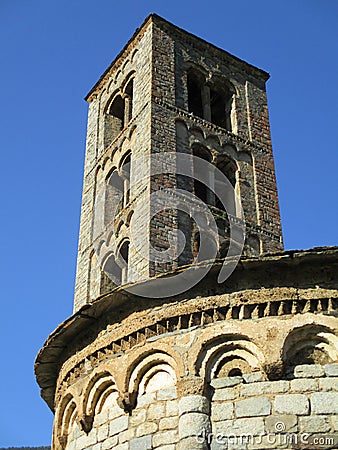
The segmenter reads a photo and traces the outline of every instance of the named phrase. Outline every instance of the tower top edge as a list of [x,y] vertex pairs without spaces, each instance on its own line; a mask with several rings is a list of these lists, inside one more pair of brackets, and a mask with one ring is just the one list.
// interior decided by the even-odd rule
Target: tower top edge
[[84,98],[87,102],[91,101],[105,80],[107,76],[123,59],[137,39],[141,38],[149,25],[149,24],[153,23],[163,30],[175,32],[179,37],[188,41],[189,42],[197,42],[201,45],[207,47],[210,51],[214,51],[227,57],[237,61],[240,64],[246,67],[248,71],[256,73],[254,74],[261,78],[266,82],[270,77],[269,73],[251,64],[223,49],[190,32],[183,29],[172,23],[155,13],[150,13],[145,19],[141,25],[135,31],[131,37],[122,49],[117,55],[88,93]]

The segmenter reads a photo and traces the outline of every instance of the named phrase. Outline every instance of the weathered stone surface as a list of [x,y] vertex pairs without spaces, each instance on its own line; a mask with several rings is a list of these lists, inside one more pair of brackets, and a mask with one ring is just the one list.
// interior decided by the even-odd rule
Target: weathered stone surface
[[273,434],[284,432],[286,433],[290,432],[297,432],[298,419],[296,415],[288,414],[284,414],[286,415],[270,416],[265,419],[266,432]]
[[261,382],[267,380],[261,371],[256,371],[258,372],[253,372],[245,374],[243,374],[243,378],[246,383]]
[[271,411],[271,404],[269,399],[265,397],[261,397],[259,398],[251,398],[243,400],[237,401],[235,405],[235,412],[237,417],[252,417],[269,415]]
[[127,429],[128,427],[128,417],[124,416],[123,416],[116,419],[112,419],[114,420],[110,421],[109,428],[109,436],[113,436]]
[[312,416],[308,417],[300,417],[299,420],[299,430],[300,432],[304,432],[313,433],[314,431],[319,432],[326,432],[330,431],[331,427],[330,418],[329,416]]
[[177,392],[176,387],[173,387],[169,388],[163,389],[157,392],[157,397],[156,395],[157,400],[169,400],[176,399],[177,397]]
[[132,439],[129,443],[130,447],[129,446],[130,450],[151,450],[153,449],[152,442],[152,436],[150,435],[146,436],[145,436]]
[[165,431],[157,432],[153,437],[153,443],[154,447],[157,447],[163,445],[175,444],[178,440],[178,434],[177,430],[167,430],[169,431]]
[[136,430],[136,437],[138,437],[146,435],[150,435],[158,431],[158,426],[156,422],[151,422],[147,421],[149,422],[145,422],[139,425]]
[[183,397],[179,400],[178,407],[180,416],[181,415],[188,412],[199,412],[203,413],[208,414],[210,410],[210,404],[206,397],[198,395],[193,395],[191,396]]
[[299,365],[294,368],[294,376],[298,378],[312,378],[324,376],[325,372],[323,366],[322,366],[318,364],[312,364],[310,365]]
[[226,387],[230,387],[234,386],[243,382],[243,377],[237,376],[239,377],[232,377],[216,378],[212,380],[210,384],[216,389],[224,388]]
[[318,390],[318,380],[312,379],[305,379],[301,378],[299,379],[295,379],[290,381],[290,387],[291,391],[296,392],[305,392],[314,391]]
[[235,388],[225,388],[223,389],[219,389],[215,390],[212,400],[215,401],[220,401],[233,400],[239,396],[239,393],[237,389]]
[[328,364],[323,368],[325,368],[325,372],[326,376],[331,377],[338,377],[338,364]]
[[156,403],[149,405],[148,411],[147,414],[147,419],[149,420],[158,419],[164,417],[165,417],[165,403],[163,402],[156,402]]
[[319,380],[319,390],[322,391],[338,391],[338,378],[336,377],[327,377],[329,378],[324,378]]
[[179,434],[180,440],[190,436],[196,436],[203,430],[210,430],[210,420],[208,414],[198,413],[187,413],[180,417],[179,422]]
[[225,403],[225,402],[221,403],[217,403],[213,405],[212,404],[212,408],[211,415],[212,421],[220,421],[224,420],[231,419],[234,417],[234,407],[233,403],[229,402]]
[[309,401],[306,395],[300,394],[285,394],[283,395],[276,395],[274,402],[274,408],[275,412],[282,414],[292,414],[301,415],[308,414],[309,410]]
[[338,414],[338,393],[333,393],[329,392],[327,393],[313,393],[310,398],[311,398],[311,409],[314,414]]
[[159,428],[160,430],[177,429],[178,427],[179,420],[178,417],[167,417],[162,419],[161,419],[159,423]]
[[287,392],[289,389],[289,381],[279,380],[281,381],[269,381],[257,383],[253,383],[246,385],[241,385],[241,396],[249,396],[265,394],[270,394],[283,392]]

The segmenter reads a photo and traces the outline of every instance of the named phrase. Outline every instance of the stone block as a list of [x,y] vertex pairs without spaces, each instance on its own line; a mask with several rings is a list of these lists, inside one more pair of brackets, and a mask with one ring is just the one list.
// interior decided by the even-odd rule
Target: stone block
[[239,384],[243,382],[243,377],[239,376],[235,377],[231,377],[217,378],[211,380],[210,385],[216,389],[224,388],[227,387],[231,387]]
[[269,381],[247,384],[241,385],[241,396],[245,397],[248,396],[254,396],[265,394],[270,394],[277,393],[288,392],[289,388],[289,382],[284,380],[277,381]]
[[294,371],[294,376],[297,378],[312,378],[321,377],[325,374],[323,366],[318,364],[310,364],[308,365],[301,365],[295,366]]
[[145,422],[146,418],[146,409],[136,409],[132,411],[132,415],[129,418],[130,426],[136,426],[140,424],[141,423]]
[[297,432],[298,417],[295,415],[288,414],[286,415],[270,416],[265,419],[265,424],[266,432],[273,434],[278,433],[284,432],[286,433]]
[[174,444],[178,441],[178,434],[177,430],[167,430],[169,431],[165,431],[157,432],[153,437],[153,445],[155,448],[161,446],[165,445]]
[[338,431],[338,415],[333,415],[335,416],[331,416],[330,418],[332,425],[334,431]]
[[113,406],[115,407],[110,408],[108,414],[109,421],[119,417],[123,416],[125,414],[123,410],[118,406]]
[[102,441],[108,437],[109,427],[108,422],[107,424],[102,424],[99,428],[98,426],[97,437],[98,442],[100,442]]
[[152,436],[148,435],[149,436],[145,436],[132,439],[129,443],[129,449],[132,450],[149,450],[153,449],[152,442]]
[[252,417],[269,415],[271,412],[271,403],[269,399],[265,397],[261,397],[259,398],[251,398],[243,400],[236,402],[235,407],[236,417]]
[[144,422],[137,427],[136,432],[136,437],[144,436],[145,435],[149,435],[154,433],[158,430],[158,426],[156,422]]
[[150,405],[149,406],[147,413],[147,419],[150,420],[159,419],[163,417],[165,417],[165,403],[163,402],[158,402]]
[[206,432],[210,432],[210,420],[208,415],[203,413],[188,413],[180,417],[179,422],[179,439],[183,439],[190,436],[196,436],[204,430],[206,430]]
[[118,436],[114,436],[105,440],[102,444],[102,450],[110,450],[116,446],[118,442]]
[[330,418],[329,416],[310,416],[306,417],[300,417],[299,420],[299,431],[302,432],[309,433],[322,432],[326,432],[330,431],[331,427]]
[[338,364],[336,363],[334,364],[328,364],[324,366],[326,376],[331,377],[338,377]]
[[266,380],[262,372],[260,371],[255,371],[257,372],[246,373],[248,374],[243,374],[243,378],[246,383],[261,382],[262,382]]
[[188,437],[188,438],[181,440],[176,444],[175,449],[176,450],[209,450],[209,447],[207,443],[199,442],[197,441],[195,437]]
[[128,427],[128,416],[121,416],[121,417],[114,419],[110,422],[109,427],[109,436],[113,436],[127,429]]
[[95,415],[93,425],[94,426],[98,425],[99,426],[109,421],[109,415],[108,410],[106,410],[100,413]]
[[141,408],[154,402],[155,402],[156,397],[156,393],[155,392],[153,393],[144,394],[138,397],[137,402],[137,408]]
[[313,414],[338,414],[338,393],[324,392],[320,392],[311,394],[311,410]]
[[318,381],[314,379],[309,379],[299,378],[297,379],[291,380],[290,385],[290,390],[294,392],[302,392],[317,391],[318,389]]
[[227,403],[223,402],[225,403],[217,403],[212,405],[211,415],[212,421],[212,422],[216,421],[215,422],[224,420],[231,419],[234,417],[234,407],[233,403],[229,402]]
[[334,377],[328,377],[319,380],[319,390],[322,391],[338,391],[338,378]]
[[212,400],[215,401],[221,401],[232,400],[236,399],[239,395],[239,393],[237,389],[235,388],[225,388],[221,389],[216,389],[213,395]]
[[274,402],[274,408],[276,413],[287,414],[305,415],[309,413],[309,401],[306,395],[302,394],[285,394],[283,395],[276,395]]
[[206,397],[199,395],[192,395],[190,396],[182,397],[179,401],[178,405],[179,411],[179,415],[181,415],[190,412],[198,412],[202,413],[209,414],[210,408],[210,403]]
[[213,425],[213,433],[214,435],[218,434],[224,436],[230,435],[231,436],[249,435],[253,435],[257,436],[261,434],[264,434],[265,430],[264,421],[263,417],[258,417],[256,418],[242,418],[234,420],[227,420],[219,422],[215,422]]
[[159,423],[159,428],[160,430],[177,429],[179,421],[178,416],[173,416],[175,417],[166,417],[161,419]]
[[102,448],[102,447],[101,443],[99,443],[95,444],[92,448],[92,450],[101,450]]
[[157,400],[172,400],[177,398],[177,391],[176,387],[169,387],[171,388],[162,389],[157,392],[157,397],[156,395]]
[[130,428],[126,430],[120,433],[119,432],[118,439],[119,445],[120,443],[129,442],[133,437],[134,439],[135,434],[135,430],[134,428]]
[[178,401],[176,400],[172,400],[174,401],[167,401],[166,404],[166,417],[177,416],[178,416]]

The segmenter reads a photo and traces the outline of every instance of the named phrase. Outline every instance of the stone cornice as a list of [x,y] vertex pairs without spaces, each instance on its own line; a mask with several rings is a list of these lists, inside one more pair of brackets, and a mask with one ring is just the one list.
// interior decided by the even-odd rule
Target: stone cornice
[[[332,267],[331,271],[338,270],[332,266],[338,265],[338,247],[326,247],[305,251],[291,251],[268,255],[241,261],[232,276],[225,285],[220,285],[225,293],[217,292],[225,299],[225,304],[213,307],[208,300],[208,306],[198,310],[201,316],[200,325],[204,323],[202,317],[210,316],[214,320],[223,320],[227,318],[233,320],[263,318],[272,315],[294,314],[304,312],[312,312],[331,313],[336,309],[337,287],[330,289],[331,296],[327,294],[320,298],[316,297],[316,289],[312,289],[314,300],[318,303],[311,302],[311,298],[300,298],[299,291],[295,297],[270,300],[265,299],[265,307],[259,305],[264,304],[263,298],[258,304],[255,295],[250,302],[240,296],[235,300],[229,302],[228,294],[233,293],[234,299],[241,290],[236,288],[236,283],[231,289],[231,279],[236,275],[242,277],[241,272],[265,273],[274,269],[280,273],[278,281],[280,288],[283,284],[284,271],[288,268],[294,273],[295,282],[302,283],[301,276],[297,281],[297,273],[302,274],[305,267],[310,267],[316,273],[315,267]],[[140,303],[144,305],[144,310],[155,306],[147,299],[134,298],[120,287],[113,292],[99,298],[92,305],[87,305],[64,322],[52,333],[39,353],[36,360],[35,369],[37,380],[42,390],[41,395],[53,410],[55,387],[59,369],[65,359],[64,352],[69,345],[74,345],[82,333],[95,323],[94,331],[99,333],[99,321],[103,317],[107,317],[108,313],[120,310],[124,312],[124,317],[132,316],[133,310],[126,311],[126,305],[137,304],[140,312]],[[117,349],[126,350],[130,347],[129,343],[134,341],[133,335],[129,340],[129,335],[140,331],[134,328],[139,323],[142,329],[155,327],[154,333],[168,332],[162,322],[169,320],[169,308],[165,317],[157,316],[152,324],[142,324],[133,319],[133,329],[128,324],[128,331],[121,326],[122,319],[116,320],[114,327],[114,336],[122,341],[110,347],[115,354]],[[205,293],[201,287],[197,295],[196,287],[179,298],[159,300],[166,304],[175,304],[175,311],[174,318],[179,318],[181,312],[184,315],[194,314],[193,311],[183,311],[183,305],[190,301],[191,308],[196,309],[196,297],[201,298],[215,295],[206,286]],[[214,277],[221,264],[217,262],[208,276]],[[207,312],[210,308],[214,311],[211,315]],[[227,308],[227,312],[218,310],[220,308]],[[336,303],[332,305],[332,295]],[[187,318],[187,328],[191,324]],[[105,328],[106,324],[100,327],[101,331]],[[98,339],[94,347],[100,344]],[[94,348],[93,351],[101,351]],[[253,287],[249,288],[254,291]]]

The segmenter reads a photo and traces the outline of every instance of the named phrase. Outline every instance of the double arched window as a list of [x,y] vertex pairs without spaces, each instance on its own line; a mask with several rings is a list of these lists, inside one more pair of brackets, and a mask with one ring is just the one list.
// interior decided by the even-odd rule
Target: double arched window
[[104,141],[105,147],[109,145],[132,119],[133,113],[134,80],[134,74],[131,74],[123,84],[121,89],[115,93],[106,108],[105,115],[105,120]]
[[187,75],[188,111],[197,116],[205,119],[229,131],[233,131],[232,121],[232,117],[233,100],[235,91],[232,85],[228,81],[220,80],[207,82],[205,77],[202,73],[195,69],[188,69]]

